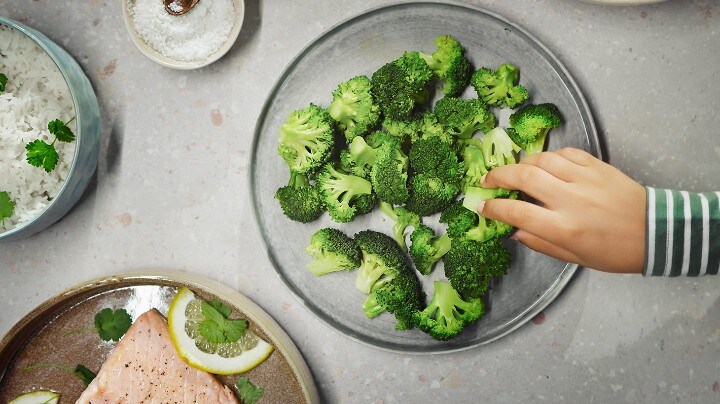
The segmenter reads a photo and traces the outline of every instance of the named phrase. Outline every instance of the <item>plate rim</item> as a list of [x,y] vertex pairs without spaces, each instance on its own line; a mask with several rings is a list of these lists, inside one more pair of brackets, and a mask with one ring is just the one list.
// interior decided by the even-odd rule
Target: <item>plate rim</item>
[[[373,7],[360,12],[333,25],[316,36],[298,52],[284,68],[270,90],[259,113],[253,133],[251,148],[250,167],[247,173],[250,190],[248,194],[253,212],[253,223],[257,236],[263,247],[264,252],[276,275],[286,286],[295,300],[318,318],[330,328],[346,338],[366,346],[388,352],[422,356],[460,352],[491,343],[511,333],[521,327],[547,307],[562,291],[580,267],[577,263],[567,263],[556,279],[542,295],[536,299],[534,303],[510,320],[511,326],[480,341],[459,347],[439,348],[425,351],[404,348],[393,344],[389,347],[386,341],[360,338],[348,327],[337,323],[315,305],[305,299],[297,289],[279,270],[279,264],[270,249],[263,227],[263,220],[259,214],[259,198],[256,192],[256,183],[252,168],[258,160],[258,148],[263,124],[266,119],[272,101],[288,75],[320,41],[336,32],[347,24],[387,10],[405,7],[442,6],[454,7],[489,16],[511,28],[525,37],[528,42],[540,51],[556,73],[560,76],[578,107],[583,125],[586,129],[591,154],[602,160],[603,158],[597,129],[590,106],[577,83],[565,66],[555,54],[535,36],[521,26],[504,16],[484,8],[451,0],[453,1],[401,1]],[[376,341],[382,344],[374,343],[368,341]]]
[[[238,291],[216,280],[193,273],[182,271],[157,268],[149,268],[95,278],[81,282],[53,295],[34,308],[13,325],[0,340],[0,359],[7,354],[8,364],[26,344],[11,352],[6,352],[9,343],[22,336],[22,332],[39,318],[68,299],[90,292],[94,289],[117,285],[118,288],[129,286],[171,284],[177,286],[185,286],[194,291],[200,291],[219,298],[231,304],[265,333],[274,347],[283,354],[301,389],[305,402],[310,403],[320,402],[319,391],[309,366],[294,342],[284,329],[263,309],[256,303]],[[4,378],[7,367],[0,367],[0,381]],[[32,332],[37,332],[38,328],[34,327]]]

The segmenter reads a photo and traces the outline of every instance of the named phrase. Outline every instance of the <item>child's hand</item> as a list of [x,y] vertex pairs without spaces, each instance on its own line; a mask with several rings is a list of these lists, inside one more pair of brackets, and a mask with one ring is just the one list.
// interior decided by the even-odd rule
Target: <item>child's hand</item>
[[545,204],[541,206],[519,200],[497,199],[487,201],[478,207],[478,211],[485,217],[502,221],[519,228],[513,237],[532,249],[560,259],[607,272],[638,273],[642,271],[644,263],[646,230],[646,192],[642,186],[615,168],[578,149],[566,148],[555,152],[543,152],[524,159],[518,164],[499,167],[490,171],[484,179],[482,185],[489,188],[500,187],[519,190]]

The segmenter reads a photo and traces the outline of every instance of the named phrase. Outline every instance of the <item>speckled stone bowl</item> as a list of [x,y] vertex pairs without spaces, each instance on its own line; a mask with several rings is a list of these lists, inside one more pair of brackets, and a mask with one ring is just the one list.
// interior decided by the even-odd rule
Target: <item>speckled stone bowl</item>
[[68,85],[73,102],[76,118],[76,129],[75,154],[66,180],[58,194],[49,204],[44,211],[32,219],[8,231],[0,233],[0,242],[4,240],[15,240],[30,236],[46,228],[64,216],[78,201],[91,180],[97,166],[99,150],[100,122],[99,106],[94,92],[90,82],[78,63],[63,49],[43,34],[22,24],[0,16],[0,24],[11,27],[27,36],[39,45],[55,63]]

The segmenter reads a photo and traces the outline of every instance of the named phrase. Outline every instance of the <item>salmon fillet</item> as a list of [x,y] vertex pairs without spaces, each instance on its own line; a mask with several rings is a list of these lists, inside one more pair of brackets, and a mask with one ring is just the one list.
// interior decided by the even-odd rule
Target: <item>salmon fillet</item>
[[231,390],[222,384],[211,374],[191,367],[180,359],[170,338],[167,323],[160,313],[153,309],[138,317],[102,366],[96,377],[75,403],[239,403]]

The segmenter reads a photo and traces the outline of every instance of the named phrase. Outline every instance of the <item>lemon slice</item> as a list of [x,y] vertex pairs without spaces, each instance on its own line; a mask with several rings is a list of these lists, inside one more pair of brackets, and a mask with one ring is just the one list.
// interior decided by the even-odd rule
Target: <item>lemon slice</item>
[[168,312],[168,321],[170,336],[178,353],[189,365],[213,374],[226,375],[246,372],[264,361],[273,352],[274,347],[260,338],[248,329],[238,341],[218,344],[210,343],[199,333],[199,325],[204,319],[201,306],[202,302],[192,291],[186,288],[181,288],[173,299]]
[[20,395],[9,402],[9,404],[57,404],[59,400],[60,394],[55,392],[47,391],[35,391]]

